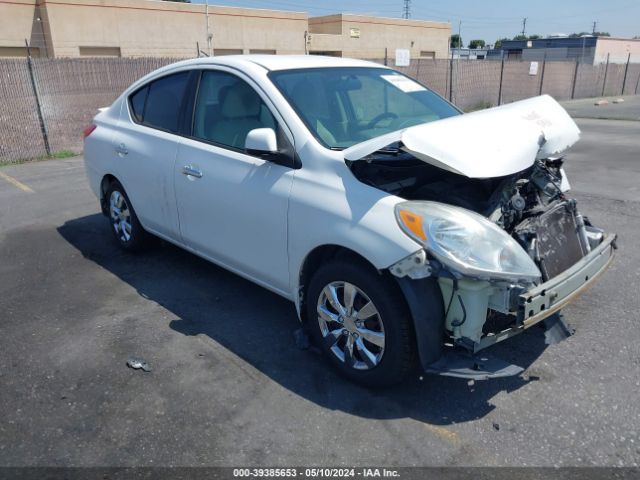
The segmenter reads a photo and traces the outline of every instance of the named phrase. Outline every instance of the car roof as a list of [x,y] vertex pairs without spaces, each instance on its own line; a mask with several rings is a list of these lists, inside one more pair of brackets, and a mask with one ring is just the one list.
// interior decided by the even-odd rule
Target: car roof
[[270,71],[309,68],[348,67],[368,67],[387,68],[380,64],[363,60],[337,57],[312,55],[231,55],[225,56],[203,57],[180,62],[181,65],[226,65],[236,67],[241,69],[251,64],[256,64]]

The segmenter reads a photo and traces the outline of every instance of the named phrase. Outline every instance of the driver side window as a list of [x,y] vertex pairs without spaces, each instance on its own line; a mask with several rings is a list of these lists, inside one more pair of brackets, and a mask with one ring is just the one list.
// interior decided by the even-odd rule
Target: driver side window
[[244,150],[247,134],[252,130],[258,128],[271,128],[275,130],[277,125],[276,120],[255,90],[243,80],[227,72],[206,70],[202,72],[194,111],[193,132],[194,137],[215,144],[240,150]]

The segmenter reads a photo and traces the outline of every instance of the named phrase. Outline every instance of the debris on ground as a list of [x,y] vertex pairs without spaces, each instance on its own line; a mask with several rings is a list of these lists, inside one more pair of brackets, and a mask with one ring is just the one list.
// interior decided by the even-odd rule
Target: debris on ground
[[294,331],[293,333],[296,345],[299,349],[304,350],[308,349],[310,345],[308,334],[305,332],[303,328],[301,328]]
[[558,343],[575,334],[575,329],[566,323],[564,321],[563,314],[557,313],[544,319],[545,333],[545,345],[553,345]]
[[625,100],[623,98],[619,98],[612,101],[614,102],[612,103],[616,104],[623,103]]
[[608,100],[603,100],[605,99],[596,101],[594,105],[599,106],[604,106],[609,104]]
[[494,422],[492,423],[494,430],[499,431],[500,429],[500,425],[498,423]]
[[136,357],[130,357],[127,361],[127,366],[130,368],[138,370],[139,369],[144,371],[145,372],[151,372],[151,368],[147,362],[144,359]]

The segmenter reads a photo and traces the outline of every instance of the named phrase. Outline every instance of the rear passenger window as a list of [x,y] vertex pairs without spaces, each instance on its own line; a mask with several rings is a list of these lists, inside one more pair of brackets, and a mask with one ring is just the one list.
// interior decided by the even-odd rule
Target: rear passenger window
[[145,125],[174,133],[178,133],[181,106],[188,82],[189,72],[182,72],[164,77],[151,83],[146,87],[132,95],[130,99],[132,112],[135,120]]
[[132,114],[134,118],[137,122],[143,122],[143,113],[148,91],[148,87],[146,85],[144,88],[138,91],[131,96],[131,106]]

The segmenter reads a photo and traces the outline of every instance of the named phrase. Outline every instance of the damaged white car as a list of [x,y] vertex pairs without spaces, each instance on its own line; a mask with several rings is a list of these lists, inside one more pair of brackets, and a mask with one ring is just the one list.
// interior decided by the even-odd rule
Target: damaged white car
[[84,153],[89,180],[121,248],[139,251],[153,233],[294,301],[301,320],[331,363],[352,380],[373,387],[400,381],[419,364],[428,373],[483,379],[520,373],[523,369],[478,352],[546,319],[550,329],[562,330],[558,311],[594,282],[614,258],[615,235],[603,232],[582,215],[568,194],[569,186],[560,154],[579,139],[579,128],[552,98],[543,96],[467,115],[419,83],[386,67],[364,61],[310,56],[239,56],[189,60],[165,67],[136,82],[109,107],[102,109],[86,132]]

